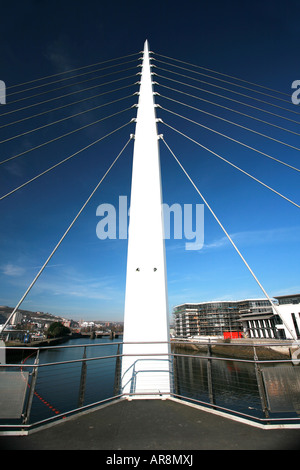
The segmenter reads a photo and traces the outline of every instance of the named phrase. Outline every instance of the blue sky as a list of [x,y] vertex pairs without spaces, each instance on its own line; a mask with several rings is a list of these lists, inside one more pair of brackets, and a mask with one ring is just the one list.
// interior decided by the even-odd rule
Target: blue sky
[[[8,95],[19,88],[8,89],[13,85],[127,55],[134,55],[112,63],[124,65],[98,73],[121,72],[103,78],[107,81],[121,79],[104,87],[51,102],[50,107],[57,107],[87,97],[92,99],[62,110],[0,128],[0,141],[28,132],[23,136],[1,144],[1,161],[77,128],[137,103],[135,84],[139,52],[147,38],[155,58],[156,72],[169,78],[156,77],[157,104],[243,142],[299,168],[299,151],[165,99],[173,98],[231,120],[299,148],[298,136],[187,97],[162,86],[172,87],[230,107],[235,107],[229,102],[172,82],[171,78],[200,87],[201,83],[184,79],[175,73],[193,74],[158,61],[191,67],[163,58],[159,54],[202,66],[283,92],[286,96],[268,92],[270,96],[252,95],[284,107],[288,111],[268,106],[264,108],[299,122],[300,106],[293,105],[290,100],[292,81],[300,79],[298,63],[299,28],[296,1],[278,2],[199,1],[175,2],[109,2],[81,1],[12,1],[1,7],[0,46],[0,77],[7,85],[7,105],[0,105],[0,114],[65,93],[79,91],[76,85],[14,104],[10,102],[26,95]],[[199,188],[270,295],[280,295],[300,292],[299,267],[299,208],[293,206],[163,124],[159,124],[159,131]],[[0,202],[1,223],[0,242],[0,304],[14,307],[82,205],[135,129],[133,123]],[[131,142],[97,192],[23,303],[21,308],[48,312],[76,319],[123,320],[127,245],[127,240],[99,240],[96,235],[97,207],[105,202],[117,206],[119,195],[130,196],[133,141]],[[170,314],[174,305],[185,302],[238,299],[264,296],[211,215],[205,207],[204,214],[204,245],[201,250],[185,250],[186,240],[166,240]],[[299,204],[299,173],[159,108],[156,115],[169,124],[245,170]],[[30,178],[129,121],[137,111],[133,108],[117,116],[33,151],[0,166],[1,194],[5,194]],[[202,201],[165,146],[160,144],[164,202],[196,205]],[[236,105],[236,109],[297,132],[299,124]],[[0,116],[0,126],[51,108],[46,104]],[[74,114],[119,98],[124,100],[31,133],[30,130]],[[129,87],[103,97],[90,98],[103,91],[109,91],[125,85]],[[98,82],[92,81],[79,86],[91,87]],[[32,87],[45,82],[34,82],[23,87]],[[27,95],[46,90],[34,88]],[[264,106],[247,98],[246,103]],[[275,100],[275,95],[288,101]],[[237,100],[243,98],[226,93]]]

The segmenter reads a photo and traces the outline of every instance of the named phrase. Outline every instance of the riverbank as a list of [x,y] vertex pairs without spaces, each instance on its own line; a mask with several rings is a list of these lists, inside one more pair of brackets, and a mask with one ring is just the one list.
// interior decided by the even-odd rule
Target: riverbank
[[[259,360],[276,360],[291,359],[291,349],[290,344],[285,344],[281,341],[276,342],[272,341],[269,345],[265,342],[259,343],[255,341],[250,342],[247,338],[243,340],[232,340],[231,342],[221,341],[215,344],[213,342],[209,344],[210,352],[211,356],[251,360],[255,358]],[[184,354],[192,354],[206,356],[209,354],[208,345],[207,343],[183,341],[174,339],[171,343],[173,351]]]
[[19,341],[11,341],[5,342],[5,346],[8,348],[27,348],[25,349],[44,347],[48,346],[52,346],[64,343],[70,340],[76,338],[71,335],[55,338],[51,338],[40,340],[33,341],[26,343],[22,343]]
[[[184,354],[188,354],[206,356],[210,354],[217,357],[223,357],[252,360],[256,358],[260,360],[273,360],[290,359],[291,355],[295,348],[291,347],[291,344],[283,341],[253,341],[246,339],[232,340],[228,342],[225,340],[218,340],[218,342],[213,342],[209,343],[200,341],[196,342],[171,339],[171,351]],[[23,343],[14,341],[4,343],[7,348],[6,352],[10,357],[18,354],[18,350],[34,351],[36,348],[49,347],[63,344],[71,340],[83,338],[96,339],[86,334],[75,333],[63,337],[46,339],[33,341],[29,343]]]
[[64,337],[54,338],[45,339],[40,341],[39,340],[26,343],[16,342],[18,341],[5,342],[6,350],[6,363],[12,363],[17,362],[21,360],[26,356],[26,357],[35,351],[37,348],[44,347],[54,346],[63,344],[74,338],[72,335],[69,335]]

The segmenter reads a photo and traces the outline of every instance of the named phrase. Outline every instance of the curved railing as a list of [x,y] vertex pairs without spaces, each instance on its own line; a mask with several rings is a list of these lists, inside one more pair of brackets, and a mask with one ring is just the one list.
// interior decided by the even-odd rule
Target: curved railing
[[[192,403],[205,408],[254,422],[271,425],[300,425],[300,369],[299,362],[293,353],[293,344],[286,342],[250,343],[203,342],[171,341],[171,354],[164,359],[170,373],[171,392],[161,392],[161,398],[175,398],[184,403]],[[113,341],[101,343],[42,347],[6,347],[6,364],[0,364],[0,389],[1,397],[0,418],[0,433],[26,433],[31,429],[99,406],[123,398],[121,373],[122,351],[122,342]],[[126,393],[126,398],[135,398],[134,379],[130,394]],[[158,361],[154,354],[146,357],[147,361]],[[152,394],[151,390],[144,393],[148,398]]]

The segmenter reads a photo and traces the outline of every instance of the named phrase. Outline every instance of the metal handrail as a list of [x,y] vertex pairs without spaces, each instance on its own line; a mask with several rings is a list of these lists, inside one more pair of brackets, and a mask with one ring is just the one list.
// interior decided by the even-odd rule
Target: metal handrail
[[242,359],[229,357],[209,356],[196,355],[190,354],[174,353],[170,353],[170,355],[180,357],[198,358],[205,359],[226,361],[230,360],[232,361],[250,363],[254,364],[269,363],[291,363],[294,362],[290,359],[280,359],[274,360],[270,359],[266,360],[254,359]]
[[[125,342],[111,342],[91,344],[45,346],[41,347],[30,347],[30,351],[40,353],[47,350],[55,349],[80,348],[89,348],[107,346],[114,346],[118,347],[118,353],[105,356],[86,357],[53,362],[28,364],[24,363],[4,364],[0,365],[0,371],[20,368],[28,370],[35,370],[37,376],[39,370],[56,366],[76,364],[85,364],[99,361],[99,368],[103,360],[114,360],[119,361],[126,356],[152,357],[163,356],[173,363],[173,367],[171,372],[172,388],[171,393],[166,395],[179,399],[183,402],[191,402],[216,410],[234,415],[241,416],[248,420],[255,421],[262,423],[279,423],[285,422],[300,423],[300,417],[287,416],[281,417],[279,416],[273,417],[266,413],[266,397],[261,396],[264,391],[264,383],[260,384],[258,380],[262,380],[261,375],[256,373],[256,382],[261,400],[261,411],[265,413],[265,417],[251,415],[240,410],[229,407],[223,406],[215,402],[213,395],[215,384],[218,388],[219,377],[212,378],[211,370],[209,365],[215,362],[226,361],[249,364],[259,368],[260,365],[269,364],[275,364],[282,365],[295,363],[290,359],[258,359],[255,353],[255,348],[265,347],[269,347],[271,343],[243,343],[242,345],[252,346],[254,350],[253,359],[223,356],[215,356],[211,354],[210,348],[215,346],[217,343],[205,342],[193,342],[184,342],[188,345],[194,344],[207,347],[208,351],[206,355],[176,352],[164,353],[141,353],[127,354],[119,353],[119,348]],[[196,396],[192,388],[193,384],[185,382],[182,382],[184,390],[179,393],[175,386],[180,379],[186,380],[184,377],[177,376],[179,370],[174,370],[177,359],[185,359],[185,358],[204,361],[207,363],[207,378],[210,392],[209,393],[210,399],[206,401]],[[103,403],[125,397],[121,390],[119,393],[114,390],[109,397],[103,398],[70,410],[62,411],[56,416],[47,417],[28,423],[28,417],[31,411],[31,403],[26,405],[27,415],[21,424],[10,424],[9,428],[14,429],[30,429],[34,426],[38,426],[44,423],[50,422],[78,412],[90,409]],[[241,343],[218,343],[223,346],[228,345],[240,347]],[[7,348],[14,350],[26,350],[26,346]],[[35,392],[34,386],[30,391],[31,400]],[[8,426],[9,425],[0,423],[0,430]],[[126,393],[126,397],[137,395],[134,393]],[[145,344],[141,342],[133,342],[129,344]],[[280,344],[288,347],[288,341]],[[170,344],[176,345],[176,341],[171,341]],[[199,376],[195,381],[204,379]],[[149,344],[157,344],[157,342],[149,342]],[[151,392],[147,392],[146,395],[151,395]],[[82,386],[85,386],[85,378]],[[273,345],[279,346],[278,342]],[[143,395],[143,393],[138,393],[138,395]],[[242,383],[243,377],[240,378]],[[120,368],[118,372],[120,375]]]

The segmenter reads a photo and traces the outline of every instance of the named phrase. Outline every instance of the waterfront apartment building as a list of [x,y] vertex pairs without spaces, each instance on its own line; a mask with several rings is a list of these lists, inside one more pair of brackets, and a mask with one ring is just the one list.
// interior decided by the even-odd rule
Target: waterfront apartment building
[[220,301],[182,304],[175,307],[174,312],[175,336],[185,338],[198,336],[203,337],[240,337],[242,336],[252,338],[283,338],[288,337],[282,323],[280,316],[274,314],[271,304],[268,299],[247,299],[236,301]]
[[251,338],[255,338],[280,339],[280,334],[277,328],[277,324],[282,324],[282,320],[279,316],[274,314],[271,304],[268,299],[253,299],[249,300],[238,301],[240,320],[243,330],[243,336]]
[[220,302],[210,302],[182,304],[174,308],[174,317],[175,333],[177,337],[206,336],[223,336],[223,333],[227,331],[242,331],[239,321],[239,314],[236,302],[226,301]]
[[[286,295],[273,297],[278,301],[277,309],[280,315],[279,322],[276,327],[281,338],[291,339],[290,333],[285,326],[282,321],[284,318],[284,323],[288,325],[289,330],[293,332],[294,336],[298,339],[300,339],[300,294],[295,294],[291,295]],[[278,317],[278,315],[275,316]]]

